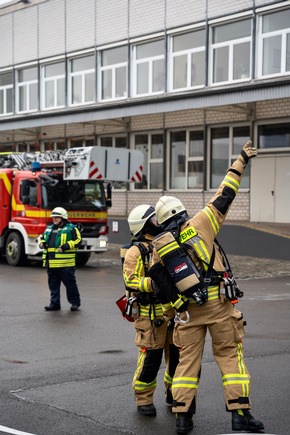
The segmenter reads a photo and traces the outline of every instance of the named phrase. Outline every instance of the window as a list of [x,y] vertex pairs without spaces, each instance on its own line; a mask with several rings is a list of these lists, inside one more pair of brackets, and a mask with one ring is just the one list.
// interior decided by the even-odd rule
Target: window
[[100,71],[99,94],[101,100],[123,98],[127,97],[127,46],[124,46],[101,51],[99,55],[100,63]]
[[17,71],[17,94],[16,92],[17,100],[17,112],[27,112],[36,111],[38,108],[38,70],[36,66],[31,68],[23,69]]
[[170,178],[169,189],[203,189],[204,163],[204,136],[203,131],[191,131],[188,130],[184,131],[170,132]]
[[218,26],[212,27],[211,33],[212,37],[211,54],[211,84],[228,82],[250,78],[251,64],[251,20],[250,19]]
[[284,124],[280,124],[264,125],[258,125],[258,148],[262,150],[273,149],[282,148],[280,149],[290,148],[290,124]]
[[98,138],[98,145],[101,146],[108,147],[123,148],[127,148],[127,136],[125,135],[123,136],[102,136]]
[[69,95],[70,101],[70,105],[74,105],[81,104],[90,103],[95,101],[95,58],[93,54],[89,56],[83,57],[70,60],[69,85],[70,90]]
[[170,90],[174,90],[190,88],[205,85],[205,29],[192,32],[171,37],[170,70]]
[[43,98],[42,102],[42,106],[44,109],[61,107],[65,106],[65,62],[60,62],[58,63],[46,65],[42,67],[42,76],[43,80],[42,85],[43,93],[42,91]]
[[143,166],[143,170],[142,183],[135,183],[135,188],[140,189],[162,189],[163,187],[163,134],[161,133],[148,134],[144,133],[145,134],[135,134],[135,149],[141,150],[144,156]]
[[157,40],[159,41],[150,42],[145,44],[135,45],[133,48],[133,95],[146,95],[155,93],[162,93],[164,90],[165,75],[164,60],[164,40]]
[[39,142],[36,142],[28,144],[28,152],[36,152],[40,150],[40,146]]
[[5,73],[1,73],[0,76],[0,115],[5,115],[12,114],[13,112],[13,79],[12,72],[7,72]]
[[[250,130],[249,126],[240,126],[234,127],[229,127],[211,128],[210,147],[211,165],[210,174],[210,189],[217,189],[224,177],[228,168],[234,160],[236,160],[242,148],[249,138],[250,134]],[[249,188],[249,165],[247,165],[243,175],[240,187],[243,188]]]
[[260,26],[261,30],[260,37],[260,60],[258,63],[259,67],[258,74],[259,76],[284,74],[290,72],[290,9],[284,10],[270,14],[264,15],[260,17]]

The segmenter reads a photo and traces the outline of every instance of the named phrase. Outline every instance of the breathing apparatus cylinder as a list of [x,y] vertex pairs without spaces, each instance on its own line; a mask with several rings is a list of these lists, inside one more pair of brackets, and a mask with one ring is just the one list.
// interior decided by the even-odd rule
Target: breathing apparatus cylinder
[[174,236],[170,231],[159,234],[153,241],[153,244],[157,251],[165,267],[169,273],[173,282],[181,294],[185,294],[186,296],[193,297],[197,303],[201,305],[207,301],[207,292],[205,288],[206,287],[202,276],[186,251],[177,241]]

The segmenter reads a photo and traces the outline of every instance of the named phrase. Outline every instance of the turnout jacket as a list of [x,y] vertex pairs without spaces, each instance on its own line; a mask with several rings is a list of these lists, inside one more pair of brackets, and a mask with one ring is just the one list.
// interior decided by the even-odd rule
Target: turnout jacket
[[[193,247],[196,255],[188,251],[197,268],[203,266],[205,273],[207,269],[214,249],[215,253],[213,268],[217,271],[224,271],[225,269],[222,256],[217,246],[214,241],[225,220],[231,205],[238,191],[242,175],[246,165],[239,157],[228,170],[223,180],[217,190],[215,194],[203,209],[183,223],[180,227],[179,242],[181,245],[185,243]],[[215,284],[208,287],[208,301],[219,298],[219,285]],[[162,261],[156,249],[154,249],[153,256],[154,263]],[[156,243],[153,240],[153,245]]]
[[[65,223],[62,227],[58,227],[53,224],[47,228],[41,238],[40,243],[43,243],[45,247],[42,256],[44,268],[46,266],[50,268],[71,267],[75,267],[77,248],[82,239],[79,231],[77,227],[68,221],[65,221]],[[63,252],[58,251],[59,246],[62,248]]]

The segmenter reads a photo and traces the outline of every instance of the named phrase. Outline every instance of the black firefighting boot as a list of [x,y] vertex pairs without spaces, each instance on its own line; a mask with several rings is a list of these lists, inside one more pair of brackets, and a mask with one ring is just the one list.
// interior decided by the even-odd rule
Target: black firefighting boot
[[168,404],[170,406],[174,405],[173,404],[173,398],[171,390],[168,387],[165,393],[166,400],[166,404]]
[[264,426],[262,422],[255,419],[251,414],[249,410],[245,409],[241,410],[236,410],[232,411],[232,430],[237,431],[242,431],[257,432],[263,430],[264,430]]
[[184,413],[177,413],[176,416],[176,433],[179,434],[186,434],[192,430],[193,428],[193,423],[192,416],[193,416],[192,412],[188,412]]
[[137,406],[137,411],[143,415],[146,416],[155,417],[157,413],[156,414],[156,409],[153,403],[149,405],[145,405]]

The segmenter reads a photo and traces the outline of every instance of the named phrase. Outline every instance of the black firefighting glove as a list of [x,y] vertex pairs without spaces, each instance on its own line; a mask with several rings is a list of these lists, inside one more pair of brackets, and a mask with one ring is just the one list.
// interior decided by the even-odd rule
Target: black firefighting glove
[[239,158],[244,164],[247,164],[250,159],[256,157],[258,153],[256,148],[251,146],[252,145],[252,141],[248,140],[241,151]]

